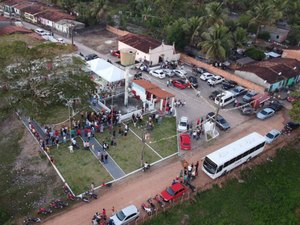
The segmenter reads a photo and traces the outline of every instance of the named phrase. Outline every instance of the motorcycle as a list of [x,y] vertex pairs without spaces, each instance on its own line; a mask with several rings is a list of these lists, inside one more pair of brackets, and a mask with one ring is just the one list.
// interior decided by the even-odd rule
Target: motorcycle
[[78,199],[82,200],[84,202],[89,203],[90,201],[86,196],[85,194],[80,194],[79,196],[78,194]]
[[159,195],[158,194],[154,197],[154,201],[155,199],[156,201],[160,206],[161,207],[163,207],[161,208],[165,207],[165,204]]
[[45,208],[41,208],[38,210],[38,214],[47,215],[52,213],[52,210],[50,209]]
[[148,171],[146,170],[150,169],[151,165],[146,163],[145,163],[143,167],[143,172]]
[[97,194],[94,193],[90,191],[86,191],[88,192],[85,192],[85,195],[89,196],[91,198],[97,199],[98,198]]
[[29,225],[33,223],[40,223],[41,221],[41,219],[40,218],[28,217],[23,221],[24,225]]
[[59,199],[54,202],[59,206],[61,207],[59,208],[64,208],[68,206],[68,203],[63,201]]
[[73,201],[78,199],[71,193],[68,193],[67,196],[68,199]]
[[150,206],[154,212],[155,210],[156,212],[156,207],[152,200],[152,198],[148,198],[150,199],[147,199],[147,201],[150,205]]
[[141,208],[149,215],[150,215],[154,212],[153,211],[150,205],[145,204],[147,203],[142,203]]

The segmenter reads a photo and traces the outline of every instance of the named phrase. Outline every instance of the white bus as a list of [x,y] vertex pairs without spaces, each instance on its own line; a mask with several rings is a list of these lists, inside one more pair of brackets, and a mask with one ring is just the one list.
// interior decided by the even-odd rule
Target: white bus
[[265,137],[255,132],[250,134],[212,153],[206,156],[202,165],[202,169],[207,175],[213,179],[217,178],[220,176],[225,174],[231,170],[254,157],[263,151],[265,144]]

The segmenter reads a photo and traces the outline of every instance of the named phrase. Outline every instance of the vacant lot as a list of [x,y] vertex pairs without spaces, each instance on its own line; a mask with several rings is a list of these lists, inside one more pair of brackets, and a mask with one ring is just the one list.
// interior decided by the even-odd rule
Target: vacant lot
[[[137,138],[132,132],[129,132],[127,136],[117,136],[116,141],[116,146],[109,146],[108,152],[111,156],[122,169],[125,173],[129,173],[141,167],[141,154],[143,146],[142,141]],[[144,149],[144,159],[149,163],[153,163],[161,158],[153,152],[149,147],[145,146]],[[111,135],[107,128],[104,133],[96,133],[96,137],[101,144],[105,141],[110,144]],[[117,135],[118,133],[118,127],[115,128]]]
[[[277,152],[277,156],[270,162],[259,166],[252,170],[247,170],[243,172],[242,181],[230,180],[221,188],[216,186],[212,189],[199,194],[196,198],[196,203],[186,203],[175,208],[145,223],[146,225],[157,224],[164,225],[171,224],[190,224],[188,225],[209,224],[241,224],[245,225],[249,224],[300,224],[300,190],[299,186],[300,178],[300,141],[295,145]],[[182,223],[184,217],[187,222]]]
[[96,186],[97,186],[112,179],[103,166],[99,162],[92,153],[88,150],[84,150],[81,139],[78,138],[77,141],[81,149],[74,149],[74,153],[70,153],[68,147],[70,144],[70,142],[66,144],[61,144],[58,148],[54,147],[51,151],[51,155],[54,158],[55,164],[60,172],[75,194],[79,194],[90,189],[90,183],[94,182]]

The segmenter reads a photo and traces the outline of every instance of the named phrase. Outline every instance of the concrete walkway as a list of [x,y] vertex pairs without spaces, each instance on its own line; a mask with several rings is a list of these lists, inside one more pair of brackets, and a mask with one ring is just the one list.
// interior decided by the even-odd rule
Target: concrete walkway
[[[98,140],[93,137],[91,137],[89,142],[90,144],[90,150],[93,154],[99,161],[112,177],[114,179],[118,179],[126,175],[125,173],[107,152],[108,156],[108,159],[106,163],[102,162],[101,161],[97,156],[98,152],[103,153],[104,153],[103,147],[102,146],[98,141]],[[44,130],[39,123],[36,122],[36,121],[25,116],[21,117],[26,126],[29,127],[29,120],[35,128],[39,135],[44,139],[46,135],[45,134]],[[81,133],[82,134],[80,138],[84,141],[88,139],[84,136],[84,134],[83,129]],[[60,143],[62,143],[62,138],[60,138]],[[67,139],[70,140],[69,136]],[[94,146],[94,148],[91,147]]]

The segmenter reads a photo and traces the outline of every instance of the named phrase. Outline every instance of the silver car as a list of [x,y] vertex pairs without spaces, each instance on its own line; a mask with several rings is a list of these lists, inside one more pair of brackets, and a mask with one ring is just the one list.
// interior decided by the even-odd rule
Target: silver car
[[275,110],[274,110],[271,108],[266,108],[262,110],[257,113],[256,116],[257,118],[263,120],[273,116],[275,114]]
[[270,144],[275,140],[281,135],[281,132],[275,129],[273,129],[265,135],[266,143]]
[[133,221],[138,218],[140,213],[136,206],[134,205],[129,205],[128,207],[124,208],[120,211],[117,212],[117,213],[110,217],[110,220],[112,220],[114,225],[122,225],[130,223],[132,221]]

